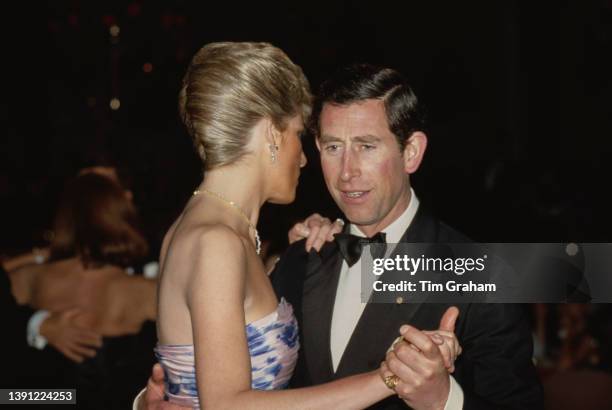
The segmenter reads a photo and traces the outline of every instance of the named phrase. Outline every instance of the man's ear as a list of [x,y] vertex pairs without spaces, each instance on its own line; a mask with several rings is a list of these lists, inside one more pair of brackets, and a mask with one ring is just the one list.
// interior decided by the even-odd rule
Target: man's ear
[[427,145],[427,138],[426,134],[420,131],[414,131],[408,139],[402,155],[404,159],[404,169],[407,174],[411,174],[417,171],[422,161]]
[[317,148],[320,153],[321,150],[320,141],[318,136],[315,136],[315,143]]

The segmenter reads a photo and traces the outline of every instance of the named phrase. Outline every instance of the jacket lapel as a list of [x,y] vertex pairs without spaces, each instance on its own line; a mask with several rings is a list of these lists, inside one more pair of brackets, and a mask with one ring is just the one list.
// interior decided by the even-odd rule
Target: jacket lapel
[[[408,303],[372,303],[372,297],[363,312],[348,343],[335,374],[333,378],[338,378],[375,369],[385,357],[386,352],[395,338],[399,336],[399,327],[403,324],[409,323],[421,306],[425,298],[424,293],[418,293],[420,300],[413,300]],[[400,242],[436,242],[437,236],[437,225],[434,219],[420,207],[410,226],[401,238]],[[389,257],[393,258],[398,253],[396,248]]]
[[330,345],[331,322],[338,281],[343,260],[335,243],[329,243],[322,249],[320,254],[313,252],[310,255],[304,283],[303,294],[302,317],[303,337],[302,344],[309,375],[316,384],[332,380],[333,372]]

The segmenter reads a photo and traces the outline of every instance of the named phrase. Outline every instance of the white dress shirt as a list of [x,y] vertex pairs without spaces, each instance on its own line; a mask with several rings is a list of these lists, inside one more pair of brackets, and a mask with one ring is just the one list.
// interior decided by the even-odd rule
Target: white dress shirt
[[[362,298],[361,265],[360,261],[349,267],[346,261],[343,261],[339,279],[333,311],[331,327],[330,345],[333,369],[336,371],[353,332],[367,304],[361,301],[368,299],[372,289],[368,288]],[[411,198],[407,207],[399,217],[383,230],[388,244],[397,244],[414,219],[420,202],[411,188]],[[445,410],[463,409],[463,393],[461,388],[454,378],[450,375],[450,390],[446,405]],[[350,234],[364,237],[366,236],[357,226],[350,224]],[[389,248],[385,254],[389,255],[393,250]]]

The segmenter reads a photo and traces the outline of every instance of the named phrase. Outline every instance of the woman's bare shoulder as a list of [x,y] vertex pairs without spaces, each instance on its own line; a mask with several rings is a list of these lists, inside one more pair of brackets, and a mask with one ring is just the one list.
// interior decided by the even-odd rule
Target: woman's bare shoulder
[[234,230],[226,225],[217,223],[213,224],[203,224],[193,225],[187,228],[175,231],[169,250],[174,251],[181,249],[185,249],[194,254],[197,259],[213,255],[219,257],[239,254],[243,254],[246,250],[245,239]]
[[229,227],[221,224],[209,224],[196,227],[190,234],[191,253],[189,257],[190,263],[189,282],[193,287],[190,291],[203,291],[207,292],[213,289],[221,290],[227,286],[242,288],[248,265],[246,239]]
[[35,279],[41,270],[41,265],[26,265],[17,268],[10,272],[9,272],[8,276],[10,280],[11,290],[19,305],[27,304],[31,302],[32,294],[32,289],[35,283]]

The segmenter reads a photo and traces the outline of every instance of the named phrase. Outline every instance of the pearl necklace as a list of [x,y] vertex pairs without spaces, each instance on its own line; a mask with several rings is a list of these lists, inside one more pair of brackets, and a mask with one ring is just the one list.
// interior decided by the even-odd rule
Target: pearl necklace
[[192,195],[197,195],[201,193],[205,193],[218,199],[231,207],[238,212],[248,225],[250,229],[254,230],[255,236],[255,240],[256,252],[259,256],[261,249],[261,241],[257,229],[250,221],[246,214],[236,203],[225,198],[219,194],[205,189],[195,190]]

